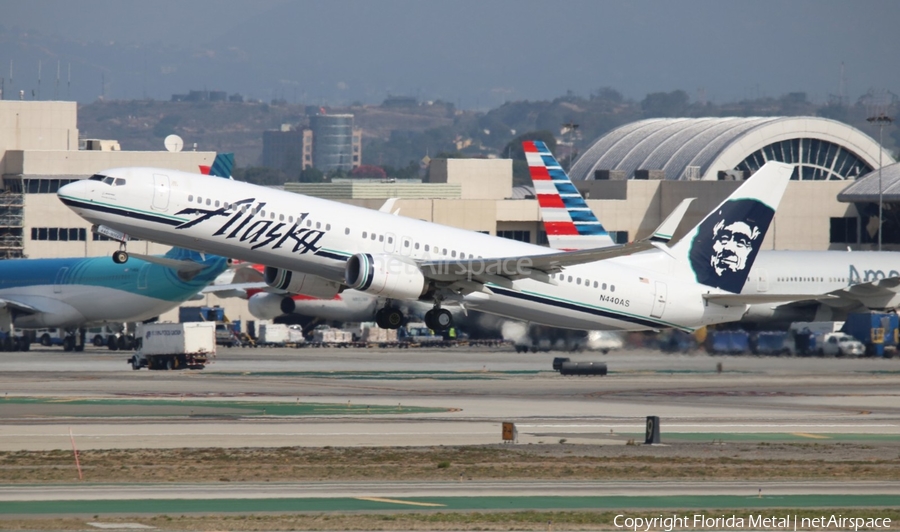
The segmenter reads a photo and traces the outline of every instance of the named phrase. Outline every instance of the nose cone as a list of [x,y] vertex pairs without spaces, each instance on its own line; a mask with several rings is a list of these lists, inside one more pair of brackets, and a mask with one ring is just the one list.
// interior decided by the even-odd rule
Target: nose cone
[[57,195],[62,202],[68,204],[70,203],[65,200],[81,200],[83,201],[87,199],[88,183],[84,180],[79,180],[66,185],[58,189]]

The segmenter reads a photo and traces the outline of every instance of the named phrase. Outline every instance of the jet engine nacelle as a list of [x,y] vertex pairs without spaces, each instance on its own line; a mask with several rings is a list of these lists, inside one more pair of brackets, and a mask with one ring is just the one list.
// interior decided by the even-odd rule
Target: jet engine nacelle
[[255,318],[263,320],[273,319],[284,314],[290,314],[294,312],[296,306],[294,301],[291,296],[262,292],[252,295],[248,300],[248,310]]
[[266,266],[264,273],[264,280],[268,286],[282,290],[292,294],[300,294],[323,299],[331,299],[340,292],[341,284],[317,276]]
[[424,292],[427,286],[425,278],[415,263],[406,258],[388,254],[365,254],[361,253],[352,256],[347,262],[345,273],[345,282],[351,288],[371,294],[394,299],[418,299]]

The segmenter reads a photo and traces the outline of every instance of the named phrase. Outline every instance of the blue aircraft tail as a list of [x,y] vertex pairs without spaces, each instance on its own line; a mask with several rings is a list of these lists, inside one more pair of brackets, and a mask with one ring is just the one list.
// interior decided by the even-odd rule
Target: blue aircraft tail
[[201,173],[212,176],[230,179],[232,178],[232,172],[234,165],[234,153],[218,153],[216,156],[212,165],[208,166],[201,165],[200,167]]

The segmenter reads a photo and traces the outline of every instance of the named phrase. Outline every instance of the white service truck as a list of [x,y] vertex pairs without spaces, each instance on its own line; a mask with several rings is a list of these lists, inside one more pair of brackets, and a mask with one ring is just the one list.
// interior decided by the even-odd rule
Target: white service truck
[[866,352],[865,346],[855,338],[843,332],[827,333],[823,337],[822,345],[819,348],[819,354],[829,357],[855,357],[864,356]]
[[127,360],[135,371],[143,367],[150,369],[202,369],[210,358],[214,358],[216,353],[216,324],[212,322],[189,322],[185,323],[165,323],[139,324],[138,329],[139,347],[133,356]]
[[291,342],[291,332],[289,326],[285,324],[266,323],[258,325],[257,346],[275,346],[282,347],[286,344]]

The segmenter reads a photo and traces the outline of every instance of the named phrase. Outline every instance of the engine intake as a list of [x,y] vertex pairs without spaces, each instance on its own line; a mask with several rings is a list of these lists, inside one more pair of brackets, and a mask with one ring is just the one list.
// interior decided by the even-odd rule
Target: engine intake
[[425,292],[427,285],[425,278],[415,263],[410,260],[390,254],[378,254],[374,255],[361,253],[352,256],[347,262],[345,273],[345,282],[351,288],[371,294],[394,299],[417,299]]
[[297,306],[291,296],[271,293],[262,292],[253,295],[248,300],[248,310],[256,319],[267,320],[286,314],[292,314]]
[[268,286],[286,291],[292,294],[300,294],[323,299],[330,299],[339,293],[341,287],[340,283],[330,281],[321,277],[267,266],[264,272],[264,280]]

